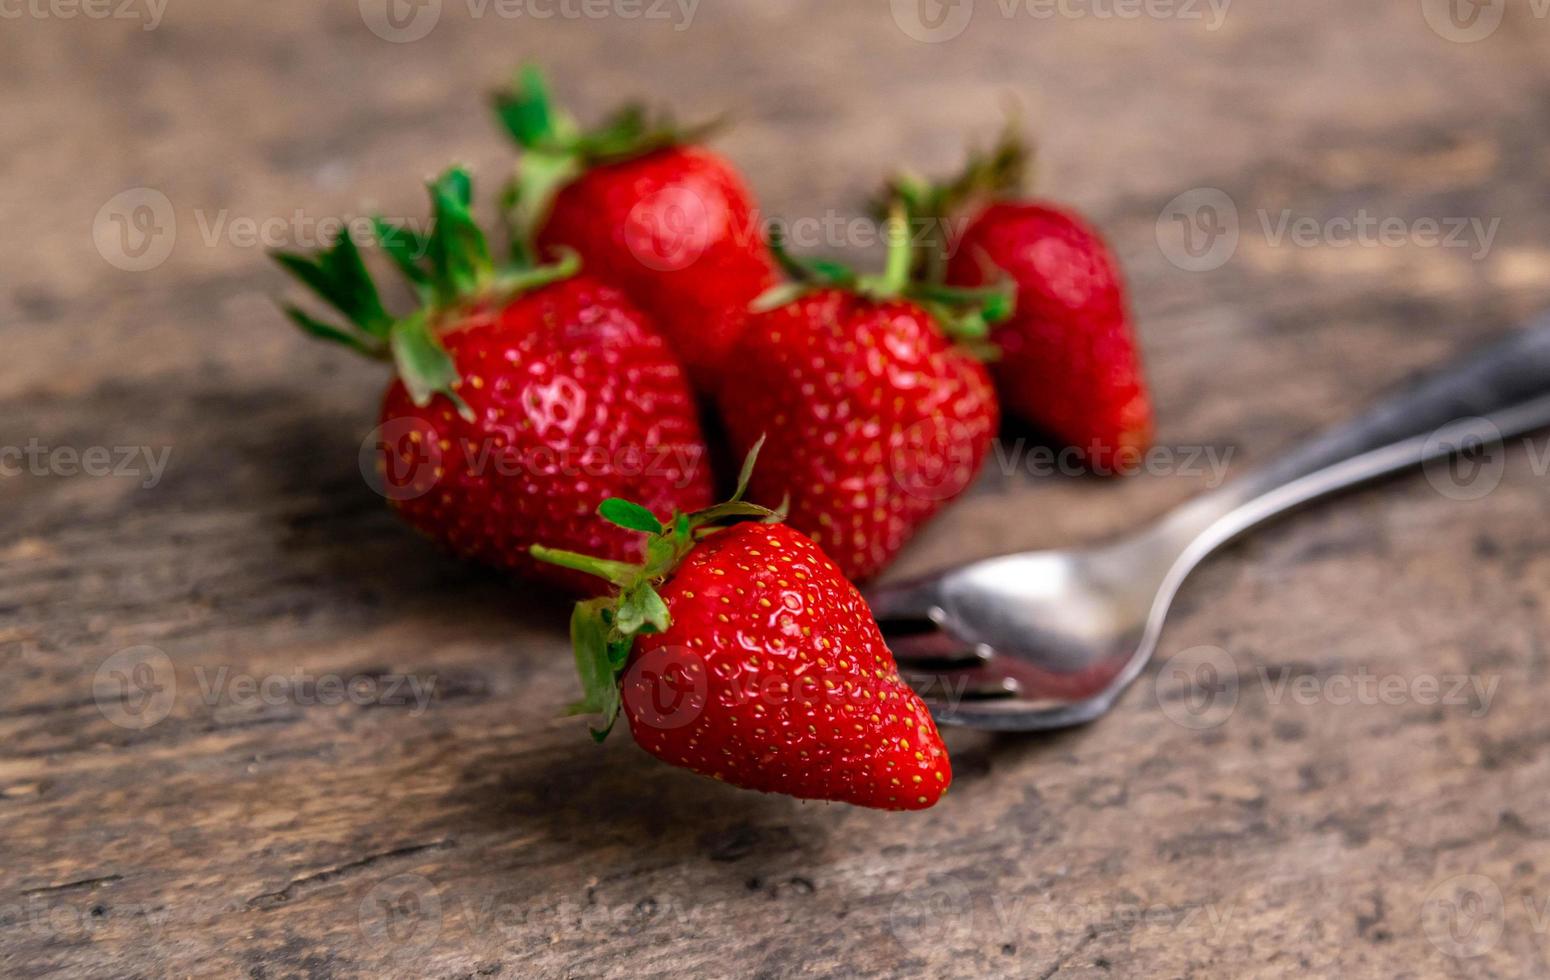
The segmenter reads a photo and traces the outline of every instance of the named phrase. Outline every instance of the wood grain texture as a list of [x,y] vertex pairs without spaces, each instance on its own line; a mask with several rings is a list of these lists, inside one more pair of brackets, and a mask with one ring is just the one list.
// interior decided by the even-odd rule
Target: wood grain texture
[[[1223,17],[1101,17],[1097,0],[1048,19],[982,0],[961,35],[924,44],[899,27],[912,4],[701,2],[690,17],[538,17],[452,0],[424,39],[395,44],[369,31],[359,4],[172,2],[159,19],[67,17],[44,4],[0,25],[0,215],[1,446],[170,450],[164,474],[65,475],[62,460],[0,481],[0,974],[10,977],[1159,976],[1521,977],[1550,973],[1550,726],[1545,716],[1550,573],[1545,440],[1509,453],[1499,487],[1477,500],[1448,499],[1422,476],[1408,476],[1278,524],[1209,563],[1186,585],[1158,658],[1220,648],[1237,668],[1234,710],[1204,728],[1148,674],[1109,718],[1082,730],[1025,739],[951,733],[957,783],[933,811],[899,816],[742,793],[655,763],[622,737],[599,749],[557,710],[574,692],[557,604],[449,560],[397,524],[359,476],[355,457],[383,380],[376,368],[295,337],[271,305],[282,281],[233,222],[278,219],[282,242],[305,244],[310,221],[370,211],[419,216],[418,178],[459,157],[492,182],[510,162],[480,100],[519,58],[541,58],[583,115],[634,93],[670,98],[688,115],[732,108],[740,121],[720,145],[751,174],[771,215],[847,216],[892,161],[949,168],[966,133],[988,138],[1015,92],[1041,135],[1042,186],[1090,212],[1122,253],[1134,291],[1166,446],[1213,448],[1241,469],[1356,409],[1385,387],[1502,331],[1549,299],[1550,22],[1519,2],[1485,41],[1458,44],[1427,25],[1428,4],[1234,0]],[[910,547],[898,573],[1000,551],[1086,541],[1130,526],[1199,490],[1209,473],[1165,473],[1111,482],[993,471]],[[1489,247],[1295,245],[1272,234],[1283,213],[1321,223],[1362,213],[1404,221],[1499,220]],[[1179,269],[1158,244],[1159,213],[1181,192],[1221,189],[1241,217],[1236,253],[1208,273]],[[164,193],[176,225],[166,260],[143,272],[116,268],[110,200],[135,187]],[[1408,693],[1372,704],[1352,693],[1363,678],[1392,679]],[[127,705],[110,694],[116,666],[147,699]],[[353,682],[352,695],[308,686],[325,675]],[[1436,704],[1459,676],[1469,696]]]

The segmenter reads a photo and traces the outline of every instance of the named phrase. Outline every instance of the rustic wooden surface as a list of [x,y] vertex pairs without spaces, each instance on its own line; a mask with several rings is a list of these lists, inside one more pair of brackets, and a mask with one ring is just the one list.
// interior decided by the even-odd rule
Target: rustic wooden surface
[[[942,806],[912,816],[746,794],[655,763],[622,737],[599,749],[556,709],[574,693],[559,607],[439,555],[396,523],[357,473],[356,449],[372,422],[380,370],[296,338],[271,306],[281,279],[231,221],[279,218],[284,242],[306,242],[305,217],[422,213],[418,179],[458,156],[489,177],[509,163],[480,98],[521,57],[541,58],[584,114],[634,92],[672,98],[687,114],[734,108],[741,124],[722,140],[776,216],[848,215],[888,160],[951,167],[963,134],[991,135],[1012,92],[1043,135],[1042,185],[1090,212],[1124,254],[1168,447],[1212,446],[1241,469],[1354,410],[1383,388],[1505,329],[1549,299],[1550,21],[1517,2],[1489,38],[1464,44],[1426,21],[1440,4],[1235,0],[1224,16],[1112,18],[1097,0],[1046,20],[981,0],[962,34],[924,43],[906,33],[912,4],[704,2],[684,17],[533,18],[448,0],[427,37],[398,44],[368,30],[373,4],[172,2],[159,19],[90,19],[41,2],[0,23],[0,208],[1,446],[171,450],[165,474],[69,475],[64,462],[0,481],[0,973],[8,977],[1047,976],[1544,976],[1550,969],[1550,731],[1545,712],[1549,579],[1545,441],[1509,452],[1495,492],[1460,501],[1415,474],[1276,525],[1206,565],[1186,586],[1158,659],[1229,657],[1237,692],[1200,715],[1153,670],[1101,724],[1049,737],[950,736],[958,779]],[[1085,541],[1129,526],[1200,489],[1205,474],[1161,473],[1118,482],[993,472],[910,548],[898,572],[1003,550]],[[1361,211],[1406,222],[1501,219],[1490,249],[1274,242],[1258,216],[1351,217]],[[1179,268],[1157,242],[1166,203],[1200,186],[1223,191],[1241,214],[1237,252],[1211,272]],[[163,193],[176,230],[150,211],[171,254],[150,269],[132,206]],[[1380,704],[1341,696],[1364,677],[1397,679],[1410,693]],[[1429,704],[1427,678],[1475,683],[1490,696]],[[361,697],[313,699],[299,677],[352,679]],[[432,689],[428,705],[389,687],[402,675]],[[117,700],[116,667],[144,699]]]

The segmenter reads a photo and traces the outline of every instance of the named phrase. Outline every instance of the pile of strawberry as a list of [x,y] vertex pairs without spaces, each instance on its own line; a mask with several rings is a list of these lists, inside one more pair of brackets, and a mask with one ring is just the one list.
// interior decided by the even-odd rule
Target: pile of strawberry
[[[1097,472],[1117,470],[1149,443],[1152,422],[1117,265],[1099,236],[1071,212],[1017,195],[1026,154],[1012,135],[944,185],[901,176],[886,187],[888,257],[881,275],[860,275],[832,261],[793,259],[775,232],[762,235],[752,193],[730,162],[699,145],[703,135],[630,106],[588,131],[555,108],[538,73],[526,69],[495,106],[522,156],[500,199],[510,242],[500,260],[472,214],[472,179],[456,166],[430,183],[432,221],[425,232],[377,219],[375,240],[417,301],[411,312],[391,313],[350,234],[316,256],[280,252],[276,260],[340,314],[332,323],[289,305],[285,312],[306,332],[393,364],[376,443],[379,487],[405,521],[457,554],[581,596],[570,625],[584,697],[573,709],[602,716],[601,740],[622,711],[639,746],[667,762],[748,788],[890,809],[921,809],[935,804],[952,780],[947,755],[928,710],[904,683],[855,582],[879,574],[918,529],[974,480],[1000,424],[1000,403],[1081,450]],[[745,459],[730,500],[716,505],[716,460]]]

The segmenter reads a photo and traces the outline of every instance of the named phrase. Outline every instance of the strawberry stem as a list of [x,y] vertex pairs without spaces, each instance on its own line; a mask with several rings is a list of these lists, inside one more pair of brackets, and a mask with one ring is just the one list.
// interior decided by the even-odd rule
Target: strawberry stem
[[572,714],[603,714],[603,726],[591,731],[600,742],[612,728],[619,710],[618,686],[637,634],[665,631],[671,624],[670,612],[657,589],[703,536],[724,525],[748,518],[779,522],[784,514],[742,500],[764,439],[760,438],[745,459],[736,492],[727,502],[690,514],[676,513],[665,523],[640,504],[613,497],[599,505],[598,514],[617,526],[646,534],[645,561],[636,565],[534,544],[529,551],[536,559],[603,578],[619,590],[614,597],[584,601],[576,606],[571,621],[572,643],[584,695],[572,708]]
[[343,327],[316,319],[295,306],[283,306],[288,317],[306,333],[378,359],[391,359],[416,405],[426,406],[437,394],[448,399],[464,419],[473,420],[473,411],[455,391],[461,380],[452,359],[440,341],[438,326],[469,306],[485,302],[506,303],[522,293],[568,278],[578,271],[581,262],[574,252],[563,253],[553,264],[533,265],[529,251],[516,250],[509,261],[498,266],[492,257],[485,234],[471,214],[472,180],[465,168],[451,167],[426,185],[432,201],[433,227],[425,234],[374,217],[380,247],[406,279],[421,304],[418,309],[397,318],[385,309],[376,285],[347,229],[332,246],[314,255],[274,252],[275,261],[345,317]]
[[638,577],[641,571],[641,566],[628,563],[608,560],[561,549],[550,548],[540,545],[532,545],[530,551],[534,557],[545,562],[600,577],[620,587],[628,585]]
[[668,147],[700,142],[725,123],[719,118],[684,127],[663,110],[654,116],[638,103],[626,104],[609,115],[594,129],[582,129],[569,115],[555,106],[542,71],[532,64],[520,67],[511,86],[495,93],[492,100],[499,124],[524,152],[502,198],[514,226],[529,233],[540,225],[559,191],[591,167],[628,161]]
[[1007,318],[1015,307],[1015,285],[1009,280],[979,289],[957,289],[913,279],[917,250],[911,239],[911,215],[903,200],[891,201],[885,229],[888,252],[882,275],[861,277],[848,267],[832,261],[798,259],[787,252],[780,227],[772,228],[769,241],[772,253],[791,279],[775,285],[756,298],[749,308],[756,313],[776,309],[811,291],[824,288],[850,289],[875,301],[906,299],[918,303],[936,322],[945,335],[965,344],[979,357],[992,360],[998,354],[986,341],[991,325]]

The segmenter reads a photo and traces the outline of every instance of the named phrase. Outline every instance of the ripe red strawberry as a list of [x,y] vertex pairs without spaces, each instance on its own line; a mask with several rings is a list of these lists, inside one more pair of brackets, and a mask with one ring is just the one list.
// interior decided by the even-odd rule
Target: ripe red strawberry
[[711,475],[691,392],[666,342],[620,292],[587,275],[577,275],[574,255],[555,265],[496,268],[480,230],[469,215],[470,183],[466,172],[453,168],[430,186],[436,223],[427,237],[378,221],[381,242],[425,303],[420,309],[398,319],[387,313],[349,233],[317,258],[279,253],[279,262],[345,315],[347,327],[330,326],[291,306],[286,311],[305,331],[396,363],[399,376],[384,393],[377,442],[362,454],[376,456],[381,490],[404,520],[461,556],[539,577],[574,590],[597,592],[595,580],[534,561],[528,550],[537,540],[562,544],[623,561],[641,556],[639,539],[591,517],[599,501],[625,492],[664,509],[704,507],[711,500]]
[[719,526],[728,519],[774,514],[735,501],[662,524],[646,509],[617,499],[604,503],[603,516],[651,535],[645,566],[622,566],[567,552],[534,548],[539,557],[603,576],[621,588],[618,598],[580,602],[571,621],[577,661],[586,696],[575,710],[605,715],[604,737],[621,708],[640,747],[666,762],[746,788],[891,810],[923,809],[936,803],[951,782],[950,763],[934,723],[919,697],[904,684],[865,601],[817,545],[786,524],[758,522]]
[[955,315],[948,304],[989,301],[993,317],[1011,309],[1006,297],[939,290],[913,291],[904,282],[911,246],[901,232],[890,252],[890,276],[863,280],[830,262],[791,268],[798,282],[761,303],[726,366],[718,403],[733,447],[742,452],[765,435],[765,465],[753,479],[752,499],[770,503],[789,500],[789,522],[822,546],[851,580],[864,580],[879,572],[922,524],[967,487],[983,463],[998,424],[998,407],[986,369],[966,347],[956,344],[945,330],[972,337],[985,334],[983,314]]
[[1000,353],[990,367],[1007,410],[1038,425],[1083,452],[1094,472],[1109,474],[1134,469],[1153,436],[1152,413],[1119,266],[1101,236],[1077,214],[1048,202],[1017,199],[1027,155],[1014,133],[1009,133],[992,155],[974,157],[963,175],[949,185],[935,187],[906,179],[894,185],[911,203],[914,217],[950,224],[955,215],[967,215],[967,223],[957,241],[937,240],[948,246],[946,262],[929,262],[949,285],[972,287],[1009,278],[1017,288],[1016,312],[992,332],[990,339]]
[[745,182],[728,160],[696,144],[704,131],[679,131],[667,120],[652,122],[638,105],[623,108],[595,131],[584,132],[551,105],[541,74],[526,68],[512,89],[497,96],[497,113],[508,132],[524,149],[510,200],[537,234],[537,245],[548,253],[565,246],[580,254],[588,270],[618,286],[651,315],[682,358],[694,383],[708,391],[742,326],[747,305],[776,280],[775,266],[758,226],[759,213]]

